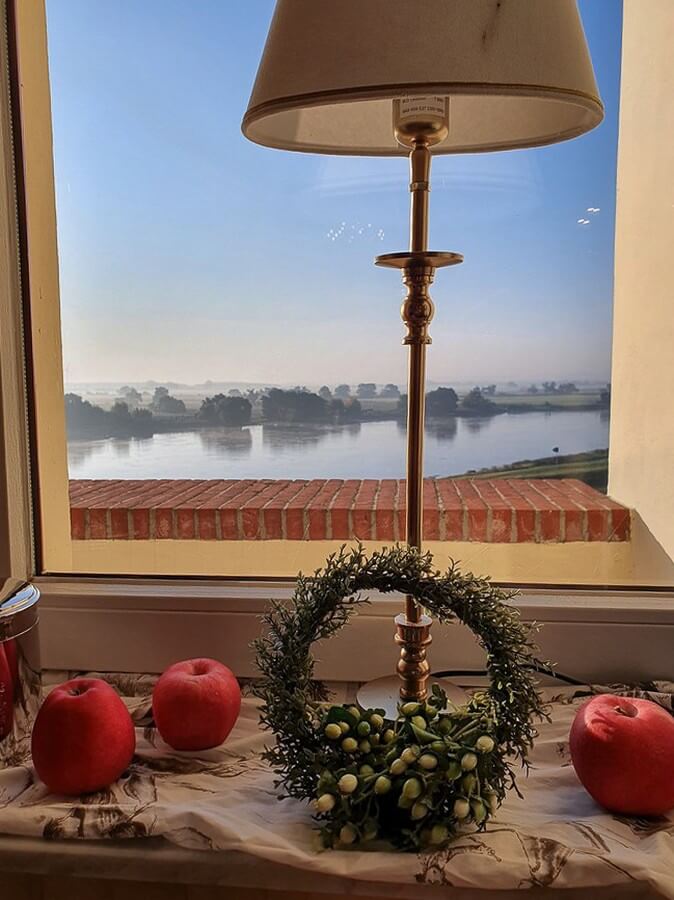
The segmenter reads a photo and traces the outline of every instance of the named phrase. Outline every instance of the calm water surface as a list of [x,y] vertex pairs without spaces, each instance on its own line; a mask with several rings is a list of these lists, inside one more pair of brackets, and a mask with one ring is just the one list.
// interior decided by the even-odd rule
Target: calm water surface
[[[241,429],[216,429],[185,433],[158,434],[151,438],[113,439],[70,442],[68,447],[69,469],[71,478],[236,478],[403,477],[405,462],[405,431],[399,422],[389,421],[336,426],[296,426],[256,425]],[[563,455],[608,447],[609,418],[605,411],[504,414],[487,418],[463,418],[428,422],[426,431],[425,474],[441,476],[552,455],[553,446]]]

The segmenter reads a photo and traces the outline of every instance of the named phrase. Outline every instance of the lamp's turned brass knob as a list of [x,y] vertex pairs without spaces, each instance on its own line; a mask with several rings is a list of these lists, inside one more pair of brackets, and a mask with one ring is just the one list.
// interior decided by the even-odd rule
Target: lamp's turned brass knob
[[430,628],[432,621],[429,616],[422,614],[417,622],[412,622],[408,620],[406,615],[402,614],[395,618],[397,632],[394,639],[401,649],[400,658],[397,665],[397,671],[401,681],[400,695],[401,701],[415,700],[420,702],[425,700],[427,696],[427,681],[430,674],[430,665],[427,659],[427,648],[431,642]]

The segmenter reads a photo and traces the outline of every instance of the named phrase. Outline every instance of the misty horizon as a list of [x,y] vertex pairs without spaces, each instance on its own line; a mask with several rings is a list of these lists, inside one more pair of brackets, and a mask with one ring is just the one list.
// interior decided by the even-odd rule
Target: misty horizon
[[[339,385],[346,384],[354,390],[362,383],[374,383],[378,389],[388,384],[393,384],[403,393],[407,388],[406,382],[362,380],[349,382],[343,379],[332,382],[326,381],[314,382],[298,380],[289,382],[267,381],[258,382],[208,379],[202,382],[184,382],[172,380],[145,379],[137,381],[127,380],[109,381],[65,381],[66,391],[81,389],[118,390],[125,386],[134,388],[151,390],[158,386],[181,390],[215,389],[261,390],[272,388],[291,389],[295,387],[303,387],[317,391],[325,385],[332,391]],[[545,382],[570,382],[581,388],[591,389],[604,386],[610,383],[610,377],[597,379],[578,377],[543,378],[519,380],[475,379],[438,381],[431,379],[427,380],[426,390],[438,387],[452,387],[469,390],[476,386],[480,387],[494,383],[498,391],[504,388],[525,389],[532,385],[540,386]]]

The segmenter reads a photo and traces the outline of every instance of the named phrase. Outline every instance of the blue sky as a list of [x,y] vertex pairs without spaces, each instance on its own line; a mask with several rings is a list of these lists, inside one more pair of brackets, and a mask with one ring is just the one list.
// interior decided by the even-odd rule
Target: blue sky
[[[65,376],[67,381],[228,381],[288,383],[405,382],[406,360],[398,309],[403,290],[396,273],[373,267],[374,255],[407,248],[407,164],[405,160],[324,157],[265,150],[244,140],[240,127],[273,8],[273,0],[248,0],[247,4],[213,0],[47,0],[52,89]],[[433,168],[431,248],[463,252],[464,265],[438,273],[433,291],[436,308],[428,378],[441,382],[609,378],[617,125],[620,66],[621,0],[579,0],[606,112],[604,124],[587,136],[552,148],[436,159]]]

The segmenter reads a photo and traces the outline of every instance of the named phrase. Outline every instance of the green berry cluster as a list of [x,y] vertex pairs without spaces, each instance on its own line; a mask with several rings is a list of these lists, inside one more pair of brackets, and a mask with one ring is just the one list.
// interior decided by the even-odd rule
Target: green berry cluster
[[461,708],[450,707],[443,691],[436,684],[427,703],[410,702],[399,705],[396,722],[387,721],[382,710],[364,709],[357,706],[319,706],[315,724],[323,740],[315,759],[317,769],[314,808],[322,824],[321,833],[324,847],[344,847],[383,838],[403,850],[443,845],[460,826],[471,824],[482,827],[495,811],[505,792],[495,737],[495,721],[483,694]]

